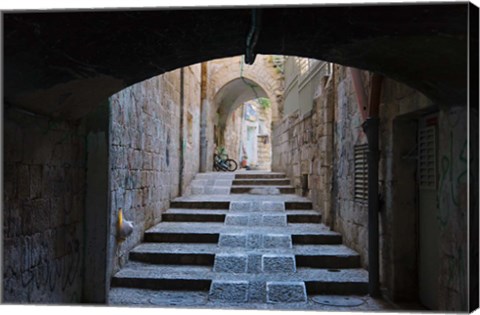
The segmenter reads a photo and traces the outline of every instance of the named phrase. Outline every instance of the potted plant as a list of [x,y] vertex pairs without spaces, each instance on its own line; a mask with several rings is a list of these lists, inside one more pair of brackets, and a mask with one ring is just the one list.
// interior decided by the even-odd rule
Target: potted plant
[[241,166],[242,168],[246,168],[248,164],[248,157],[245,155],[242,156]]

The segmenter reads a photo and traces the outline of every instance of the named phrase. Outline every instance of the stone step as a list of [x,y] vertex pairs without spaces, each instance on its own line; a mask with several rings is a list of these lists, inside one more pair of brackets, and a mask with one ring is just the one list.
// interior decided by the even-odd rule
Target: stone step
[[342,269],[347,268],[360,268],[360,259],[359,255],[349,256],[333,255],[311,254],[306,255],[295,255],[296,265],[299,267],[324,268],[338,268]]
[[191,185],[206,186],[229,186],[232,184],[233,178],[232,176],[232,179],[195,179],[191,181]]
[[219,239],[219,246],[223,248],[230,248],[234,247],[239,248],[246,253],[257,253],[261,254],[265,253],[290,252],[286,249],[292,249],[292,243],[291,236],[287,234],[274,234],[270,233],[266,234],[258,234],[252,233],[238,232],[236,233],[221,233]]
[[[165,222],[225,222],[225,218],[229,211],[230,210],[216,209],[179,209],[169,209],[164,213],[162,215],[162,221]],[[311,210],[289,210],[284,212],[286,215],[288,223],[321,223],[321,216],[317,211]],[[255,214],[267,215],[271,214],[271,211],[255,211]],[[236,210],[231,213],[242,213]]]
[[215,248],[218,247],[214,244],[199,244],[157,243],[142,243],[134,248],[130,253],[129,258],[132,261],[136,261],[153,264],[176,265],[196,265],[213,266],[215,255]]
[[232,201],[230,204],[230,211],[235,212],[248,212],[269,211],[285,211],[285,203],[282,201]]
[[292,234],[292,241],[294,245],[299,245],[328,244],[342,244],[342,238],[341,234],[335,233],[328,233],[330,234],[322,233],[303,233],[301,234]]
[[232,186],[267,186],[265,185],[272,186],[289,186],[290,184],[290,180],[288,179],[236,179],[232,181]]
[[288,223],[320,223],[321,221],[321,215],[317,212],[313,210],[296,210],[294,211],[287,211],[287,219]]
[[272,178],[282,179],[286,178],[286,177],[285,173],[260,173],[248,172],[248,171],[244,173],[236,173],[235,175],[235,179],[274,179]]
[[209,172],[207,173],[200,173],[196,174],[195,179],[196,180],[231,180],[235,178],[235,174],[230,172]]
[[332,282],[320,280],[305,281],[306,289],[308,295],[315,295],[319,294],[332,295],[364,295],[368,293],[368,279],[365,281],[354,281]]
[[171,208],[178,208],[199,209],[221,209],[228,210],[230,205],[230,201],[172,201],[170,205]]
[[270,227],[274,226],[276,227],[287,226],[287,217],[284,212],[276,211],[270,212],[240,212],[228,214],[225,219],[225,225],[250,226],[259,226]]
[[317,213],[311,213],[305,214],[281,212],[274,213],[266,211],[262,212],[253,212],[249,213],[245,212],[232,212],[232,213],[225,215],[225,224],[230,225],[253,226],[287,226],[288,223],[301,224],[321,223],[321,215]]
[[292,186],[271,186],[267,187],[249,186],[232,186],[230,189],[230,193],[233,194],[256,194],[260,195],[263,194],[267,195],[290,194],[294,194],[296,189]]
[[219,237],[219,233],[197,232],[192,232],[181,231],[177,232],[153,232],[145,233],[144,238],[144,242],[152,242],[175,243],[218,243]]
[[[250,237],[255,235],[233,235],[221,234],[219,244],[169,243],[143,243],[135,247],[130,253],[130,260],[153,264],[173,265],[177,264],[192,265],[204,265],[211,266],[219,264],[218,260],[221,256],[226,262],[230,259],[232,268],[239,268],[231,272],[267,272],[274,269],[267,267],[266,271],[263,266],[267,265],[277,257],[293,257],[288,263],[298,267],[325,268],[360,268],[360,257],[356,252],[343,245],[296,245],[292,247],[289,235],[262,235],[263,239]],[[228,266],[214,270],[218,272],[226,270]],[[281,270],[290,271],[289,267]]]
[[228,195],[230,192],[230,186],[232,185],[218,186],[207,186],[195,185],[191,185],[191,193],[197,195],[203,194],[218,195]]
[[202,213],[198,211],[195,213],[171,213],[167,212],[162,214],[162,221],[171,222],[224,222],[226,215],[221,213]]
[[304,281],[267,281],[223,280],[213,280],[211,286],[209,293],[209,301],[228,303],[245,303],[249,302],[272,303],[303,303],[307,302],[307,295]]
[[306,201],[305,202],[299,201],[285,201],[285,209],[288,210],[309,210],[313,209],[313,207],[312,202]]
[[136,288],[156,290],[168,290],[209,291],[211,284],[211,267],[207,266],[190,266],[192,265],[182,266],[162,265],[160,266],[134,262],[130,262],[112,277],[111,286],[115,287]]
[[[360,267],[359,254],[342,244],[342,236],[321,223],[321,215],[306,198],[294,195],[295,191],[285,174],[253,170],[226,174],[212,173],[199,174],[192,183],[199,194],[180,197],[171,202],[171,208],[162,214],[162,221],[144,233],[144,241],[129,252],[129,261],[112,279],[112,287],[133,290],[153,290],[165,292],[185,292],[202,292],[202,303],[236,303],[293,304],[308,303],[307,294],[365,294],[368,287],[368,273]],[[239,195],[234,193],[248,193],[248,195]]]
[[366,294],[368,287],[368,273],[362,269],[327,269],[297,268],[296,273],[242,273],[214,272],[210,266],[154,265],[135,262],[129,262],[126,266],[116,273],[112,279],[112,286],[161,290],[202,290],[206,291],[211,289],[211,284],[218,281],[223,282],[263,283],[272,282],[305,282],[307,294]]
[[[328,227],[320,223],[287,224],[287,226],[245,226],[227,225],[223,223],[209,222],[202,223],[198,222],[161,222],[145,232],[145,238],[155,238],[156,235],[160,237],[161,235],[168,234],[182,235],[186,236],[191,235],[193,238],[196,235],[200,236],[204,234],[209,235],[219,235],[220,233],[271,234],[290,234],[297,239],[297,244],[322,244],[322,240],[328,244],[334,241],[341,241],[341,234],[331,231]],[[275,211],[270,212],[264,212],[272,215],[278,213]],[[233,210],[231,213],[234,214]]]
[[230,211],[227,209],[215,209],[189,208],[171,208],[167,210],[163,213],[180,214],[226,214]]

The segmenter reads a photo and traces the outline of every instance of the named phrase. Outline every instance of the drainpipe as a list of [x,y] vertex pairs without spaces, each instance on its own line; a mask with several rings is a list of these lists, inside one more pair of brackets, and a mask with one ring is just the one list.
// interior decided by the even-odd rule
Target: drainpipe
[[357,99],[357,103],[359,107],[360,112],[364,121],[366,120],[367,116],[366,117],[367,107],[367,97],[364,90],[363,81],[360,70],[355,68],[349,68],[351,73],[353,83]]
[[184,162],[184,70],[183,66],[180,70],[180,119],[179,142],[179,156],[180,154],[179,161],[179,178],[178,195],[181,196],[183,192],[183,187],[182,189],[183,184]]
[[379,157],[379,108],[382,82],[384,77],[378,74],[373,74],[369,96],[369,102],[367,108],[366,98],[361,77],[360,70],[351,68],[352,77],[360,111],[364,120],[362,126],[363,130],[366,135],[368,143],[367,161],[368,165],[368,262],[369,282],[368,286],[370,296],[375,297],[380,297],[379,272],[379,195],[378,191]]
[[379,207],[378,194],[378,162],[379,158],[378,145],[378,131],[379,121],[378,117],[369,117],[362,125],[364,131],[368,140],[368,151],[367,155],[368,171],[368,256],[369,288],[369,294],[373,297],[379,296],[379,226],[378,211]]

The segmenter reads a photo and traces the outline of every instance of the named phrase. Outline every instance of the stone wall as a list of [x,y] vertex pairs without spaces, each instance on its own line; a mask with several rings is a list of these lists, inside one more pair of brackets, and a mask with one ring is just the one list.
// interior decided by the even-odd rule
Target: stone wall
[[[396,301],[416,300],[418,292],[418,233],[425,233],[418,230],[418,207],[416,199],[416,154],[413,150],[417,144],[417,133],[420,118],[429,113],[438,113],[438,162],[437,221],[430,224],[439,229],[438,250],[439,268],[438,281],[432,285],[437,288],[438,308],[446,310],[465,310],[467,305],[467,277],[466,188],[467,184],[466,127],[466,107],[439,108],[430,100],[420,93],[402,84],[388,78],[384,80],[380,108],[380,135],[379,191],[381,200],[380,225],[380,237],[381,285],[386,289],[385,294]],[[335,112],[334,189],[334,197],[333,211],[335,219],[334,229],[343,234],[345,243],[359,252],[364,266],[368,267],[368,209],[366,203],[357,200],[353,197],[354,171],[353,145],[367,143],[361,128],[362,119],[358,107],[350,75],[345,69],[337,68],[337,99]],[[365,91],[369,88],[368,73],[363,73],[365,80]]]
[[[334,113],[333,174],[334,178],[332,194],[332,210],[333,223],[332,227],[343,235],[345,243],[360,253],[362,264],[365,268],[368,264],[367,237],[368,210],[366,201],[359,201],[354,199],[354,146],[368,143],[362,129],[363,120],[357,104],[356,96],[352,81],[347,68],[343,67],[335,66],[335,89],[336,95]],[[364,89],[368,90],[368,85],[366,84]],[[364,81],[368,83],[368,79]]]
[[241,157],[241,149],[240,147],[243,133],[242,128],[243,106],[240,106],[231,114],[226,123],[224,134],[225,141],[224,142],[226,151],[229,157],[237,161],[239,167],[240,167]]
[[308,196],[312,201],[315,208],[321,210],[324,222],[330,225],[331,219],[329,215],[331,207],[332,167],[333,116],[334,86],[333,77],[324,77],[315,92],[315,97],[312,110],[300,117],[298,110],[289,115],[279,122],[274,124],[272,132],[272,170],[286,173],[296,190],[297,194]]
[[200,169],[200,121],[201,97],[200,93],[201,85],[201,68],[200,64],[197,64],[184,68],[184,118],[184,133],[183,131],[184,139],[183,143],[184,157],[182,184],[182,190],[179,194],[183,195],[188,194],[188,186]]
[[[256,168],[262,170],[271,170],[271,166],[272,136],[272,107],[267,107],[263,108],[261,106],[257,106],[259,117],[259,133],[257,139],[257,163]],[[265,130],[260,130],[260,124],[264,124]],[[262,131],[265,134],[260,134]]]
[[[129,251],[142,240],[144,231],[161,220],[161,213],[168,208],[171,200],[179,195],[180,189],[184,190],[198,170],[199,154],[191,154],[199,149],[199,135],[200,69],[198,65],[184,68],[184,94],[182,98],[180,85],[181,69],[175,70],[134,85],[110,97],[111,115],[111,142],[110,151],[111,185],[110,189],[111,207],[111,219],[110,252],[114,259],[112,263],[114,272],[127,261]],[[119,207],[123,209],[124,218],[134,224],[133,234],[124,242],[116,246],[115,233]],[[183,146],[184,153],[182,187],[180,188],[180,150]],[[183,128],[183,138],[180,140],[180,106],[182,101],[184,105]]]
[[[253,65],[242,64],[241,56],[213,60],[208,62],[208,69],[207,98],[205,102],[208,107],[207,114],[208,120],[218,124],[219,120],[218,111],[220,103],[218,97],[220,91],[231,82],[238,79],[243,78],[254,84],[257,91],[263,90],[266,95],[257,95],[269,98],[271,102],[271,121],[276,121],[281,118],[283,109],[283,75],[276,67],[272,60],[271,56],[262,55],[258,55]],[[207,125],[208,145],[207,165],[209,171],[213,162],[213,153],[216,144],[214,136],[215,132],[213,124]],[[244,89],[251,90],[246,84]]]
[[[416,164],[417,131],[420,118],[429,113],[438,113],[438,182],[436,222],[431,222],[439,230],[438,247],[439,274],[433,285],[437,291],[438,308],[448,310],[465,310],[467,305],[467,223],[466,218],[467,200],[466,107],[440,108],[422,94],[387,77],[383,83],[380,111],[380,138],[379,191],[381,200],[380,219],[380,281],[386,297],[396,301],[411,301],[418,298],[418,218]],[[305,193],[311,197],[315,207],[321,210],[323,221],[342,234],[345,244],[360,253],[362,265],[368,268],[368,210],[366,201],[354,199],[354,145],[367,143],[361,126],[363,121],[348,68],[335,66],[332,80],[319,87],[320,96],[316,99],[312,112],[301,117],[293,113],[274,126],[274,142],[273,165],[275,171],[286,171],[297,189],[297,193]],[[363,71],[364,89],[368,95],[371,74]],[[308,189],[302,190],[302,177],[308,173]],[[333,146],[332,155],[327,154],[329,146]]]
[[83,264],[83,220],[86,177],[85,151],[85,128],[77,122],[61,122],[39,116],[32,115],[13,109],[5,109],[4,126],[4,165],[3,242],[3,303],[79,303],[82,298]]
[[[270,170],[271,166],[271,124],[272,116],[270,107],[262,108],[257,101],[251,101],[250,104],[254,105],[257,112],[258,118],[257,131],[258,129],[257,146],[257,160],[255,165],[249,164],[249,166],[256,168],[254,169]],[[224,139],[225,147],[230,158],[235,159],[238,163],[239,167],[242,160],[243,153],[242,146],[245,147],[246,133],[246,123],[244,119],[244,105],[237,108],[230,116],[227,120],[224,133]],[[264,135],[260,135],[260,121],[263,121],[264,133]]]
[[469,249],[467,245],[468,238],[467,221],[468,201],[467,197],[468,189],[468,179],[469,173],[468,162],[474,162],[468,154],[467,143],[467,108],[463,106],[439,111],[439,118],[439,166],[440,170],[438,197],[439,204],[437,218],[440,229],[440,244],[439,297],[439,308],[451,311],[467,311],[468,303],[468,280],[470,275],[468,271],[468,263]]

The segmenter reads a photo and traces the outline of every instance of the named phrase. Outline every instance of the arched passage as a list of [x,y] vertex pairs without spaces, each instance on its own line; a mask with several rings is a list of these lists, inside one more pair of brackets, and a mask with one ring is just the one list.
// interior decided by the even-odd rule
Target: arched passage
[[[257,153],[259,149],[266,155],[261,164],[265,165],[266,169],[270,169],[271,159],[270,139],[267,135],[271,135],[271,124],[272,118],[271,101],[270,101],[272,93],[268,93],[263,89],[252,81],[243,78],[231,81],[221,88],[217,94],[215,99],[216,115],[215,141],[217,148],[221,147],[225,149],[229,156],[240,161],[244,159],[249,161],[249,165],[257,165]],[[268,107],[256,106],[261,98],[265,99],[271,105]],[[265,141],[258,141],[259,134],[262,137],[266,136]],[[258,134],[260,129],[262,129],[262,133]],[[247,115],[247,109],[250,115]]]
[[[251,9],[105,11],[8,13],[4,15],[4,94],[6,103],[38,113],[69,119],[75,119],[83,116],[109,96],[127,86],[175,68],[211,59],[244,54],[246,36],[251,24]],[[467,37],[468,4],[450,4],[446,5],[364,6],[322,6],[275,8],[263,8],[262,23],[256,53],[294,55],[319,59],[381,73],[419,90],[434,100],[446,105],[466,103]]]
[[[23,108],[30,111],[64,119],[74,119],[82,117],[108,96],[126,86],[177,67],[215,58],[243,54],[245,37],[250,25],[250,9],[239,10],[100,12],[5,14],[5,104]],[[386,7],[378,6],[354,7],[277,8],[264,10],[262,30],[257,49],[258,53],[274,53],[312,57],[379,72],[416,88],[441,104],[448,105],[465,104],[466,95],[467,9],[467,5]],[[69,194],[78,193],[80,201],[82,187],[77,187],[83,176],[81,150],[78,150],[78,174],[69,170],[71,164],[61,164],[73,186],[65,188]],[[10,172],[9,177],[31,178],[34,184],[42,168],[22,165],[17,172]],[[54,182],[55,195],[62,195],[62,173],[57,174],[53,171],[46,174],[48,184]],[[38,130],[38,134],[65,127],[46,121],[44,130]],[[36,197],[40,191],[27,188],[19,194]],[[42,150],[35,150],[32,155],[34,160],[39,157],[49,160]],[[72,205],[82,210],[79,201]]]

